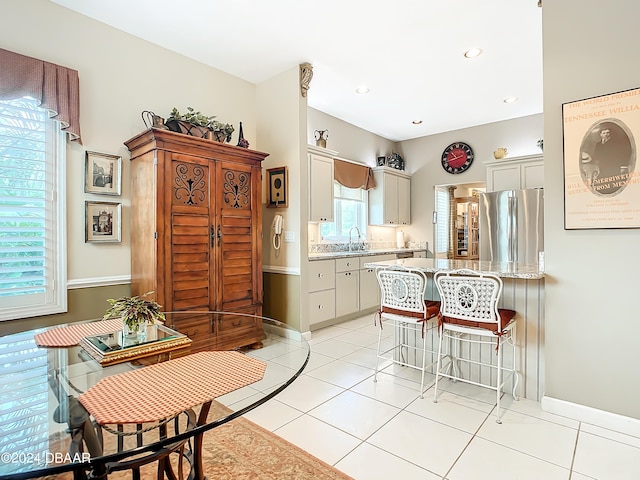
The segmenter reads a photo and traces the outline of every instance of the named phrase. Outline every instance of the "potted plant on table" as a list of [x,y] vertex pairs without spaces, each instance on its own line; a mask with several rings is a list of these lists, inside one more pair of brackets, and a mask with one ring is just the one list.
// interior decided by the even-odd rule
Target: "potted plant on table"
[[115,299],[108,299],[107,302],[111,305],[104,315],[102,319],[117,318],[121,318],[123,323],[123,332],[125,336],[137,336],[146,332],[146,326],[165,322],[165,317],[161,306],[156,301],[144,299],[149,295],[153,294],[153,292],[148,292],[140,296],[122,297]]
[[217,121],[215,116],[207,116],[191,107],[187,107],[187,113],[181,114],[174,106],[165,124],[171,131],[182,133],[203,138],[210,138],[212,137],[221,142],[229,142],[231,139],[231,135],[235,129],[231,124],[227,124]]

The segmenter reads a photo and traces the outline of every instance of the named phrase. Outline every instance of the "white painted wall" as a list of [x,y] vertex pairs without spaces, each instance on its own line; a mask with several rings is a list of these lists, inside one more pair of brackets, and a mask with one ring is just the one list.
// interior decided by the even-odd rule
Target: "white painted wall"
[[546,302],[546,395],[553,398],[640,419],[640,384],[638,374],[640,326],[637,301],[639,287],[640,255],[636,250],[640,240],[640,229],[564,231],[563,212],[564,193],[563,182],[562,103],[639,87],[640,69],[635,50],[640,41],[640,30],[637,25],[640,8],[637,3],[626,0],[611,0],[605,4],[594,0],[565,0],[561,2],[545,1],[543,9],[545,148],[545,237]]
[[[80,81],[80,116],[83,144],[67,143],[67,204],[68,274],[69,282],[106,277],[130,277],[129,184],[129,154],[123,143],[145,129],[141,116],[142,110],[151,110],[165,118],[174,106],[182,111],[191,106],[207,115],[217,115],[218,119],[237,127],[231,142],[236,144],[239,121],[243,121],[244,135],[255,148],[256,141],[255,85],[141,40],[45,0],[32,0],[25,2],[1,0],[2,24],[0,31],[0,44],[2,48],[78,70]],[[84,160],[85,150],[121,155],[123,159],[123,194],[119,197],[85,194],[83,190]],[[84,243],[84,200],[123,202],[122,244],[100,244]]]

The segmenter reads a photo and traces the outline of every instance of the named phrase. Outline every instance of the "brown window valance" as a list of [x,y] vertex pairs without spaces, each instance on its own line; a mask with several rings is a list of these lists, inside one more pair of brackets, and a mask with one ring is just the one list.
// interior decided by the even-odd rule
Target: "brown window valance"
[[6,50],[0,48],[0,99],[9,100],[30,96],[40,102],[40,107],[48,110],[50,116],[61,123],[62,129],[68,133],[71,140],[81,142],[79,118],[79,79],[77,71],[71,69]]
[[349,188],[363,188],[365,191],[376,187],[372,169],[365,165],[361,165],[336,159],[334,159],[334,179],[341,184]]

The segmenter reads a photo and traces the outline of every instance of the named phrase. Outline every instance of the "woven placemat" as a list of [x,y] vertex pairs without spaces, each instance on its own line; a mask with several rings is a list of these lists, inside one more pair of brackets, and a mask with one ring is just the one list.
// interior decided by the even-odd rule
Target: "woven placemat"
[[262,379],[266,368],[266,363],[235,351],[203,351],[154,365],[104,378],[79,397],[80,402],[99,424],[140,423],[153,422],[174,416],[183,411]]
[[77,345],[81,339],[85,337],[114,332],[122,329],[122,320],[118,318],[94,322],[90,322],[53,328],[44,332],[35,335],[34,337],[37,345],[44,347],[69,347]]

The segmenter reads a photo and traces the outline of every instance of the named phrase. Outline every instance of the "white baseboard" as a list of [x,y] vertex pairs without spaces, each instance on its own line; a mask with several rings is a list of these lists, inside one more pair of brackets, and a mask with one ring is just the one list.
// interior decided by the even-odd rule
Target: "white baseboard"
[[273,273],[291,275],[295,275],[300,276],[300,267],[285,267],[281,266],[263,265],[261,270],[265,273]]
[[640,438],[640,419],[633,418],[594,408],[546,396],[543,396],[541,403],[542,410],[550,413],[559,415],[604,428]]
[[122,275],[120,276],[101,277],[72,279],[67,281],[67,289],[76,289],[97,287],[127,284],[131,283],[131,275]]

